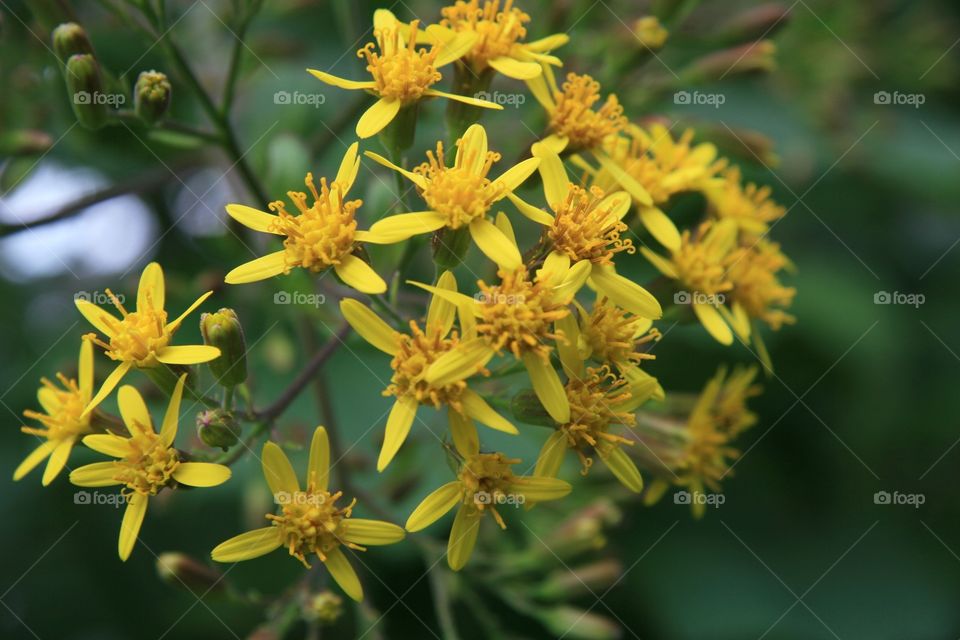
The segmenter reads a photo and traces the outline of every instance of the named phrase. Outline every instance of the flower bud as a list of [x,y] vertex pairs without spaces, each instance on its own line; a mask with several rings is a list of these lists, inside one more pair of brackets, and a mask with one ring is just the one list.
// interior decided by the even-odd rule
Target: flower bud
[[203,339],[205,344],[219,348],[222,355],[208,363],[209,368],[222,386],[231,388],[243,383],[247,378],[246,355],[246,348],[242,326],[235,312],[231,309],[224,308],[215,313],[205,313],[201,315],[200,326]]
[[240,428],[231,412],[220,409],[211,409],[197,413],[196,422],[198,435],[205,444],[211,447],[219,447],[225,451],[238,442],[240,432]]
[[516,393],[511,400],[511,410],[514,417],[519,421],[529,424],[544,426],[555,426],[556,422],[549,414],[533,390],[529,389],[525,389]]
[[167,552],[159,555],[156,561],[156,571],[161,580],[173,586],[184,587],[195,593],[201,594],[220,591],[225,587],[222,581],[222,574],[217,570],[185,554],[178,552]]
[[621,577],[623,570],[622,564],[614,559],[605,559],[569,570],[565,568],[554,572],[548,576],[538,589],[538,595],[542,598],[550,600],[568,600],[598,592],[604,592],[613,585]]
[[67,61],[65,71],[65,78],[72,105],[73,110],[80,124],[89,129],[98,129],[106,123],[108,116],[106,104],[99,99],[102,94],[103,83],[100,68],[94,57],[89,54],[74,54]]
[[11,156],[28,156],[41,154],[49,150],[53,143],[53,139],[43,131],[28,129],[8,131],[0,136],[0,155]]
[[747,9],[740,13],[733,16],[726,22],[719,27],[721,41],[734,43],[751,41],[760,38],[768,38],[787,23],[790,12],[789,8],[780,3],[771,2]]
[[135,109],[136,114],[147,123],[154,123],[162,117],[169,107],[171,99],[171,85],[165,74],[157,71],[144,71],[139,74],[135,87],[134,97]]
[[52,42],[54,51],[61,62],[66,63],[71,56],[78,54],[88,54],[93,55],[94,51],[85,31],[80,25],[71,22],[61,24],[52,32]]
[[644,47],[650,50],[655,51],[661,49],[667,40],[669,33],[655,16],[645,16],[634,21],[632,31],[637,41]]
[[773,70],[776,65],[775,59],[776,45],[768,39],[721,50],[704,56],[692,63],[681,75],[685,82],[694,83],[711,81],[735,74],[742,74],[754,72],[767,72]]
[[467,226],[456,229],[442,229],[435,233],[432,241],[434,261],[441,270],[452,270],[459,266],[466,254],[471,244],[471,237]]
[[540,620],[552,633],[573,640],[613,640],[621,637],[621,630],[616,623],[606,617],[576,607],[562,606],[547,610],[538,616]]
[[308,596],[303,607],[303,617],[309,621],[314,621],[324,624],[333,624],[341,615],[343,611],[343,599],[339,596],[330,591],[324,591],[319,593]]

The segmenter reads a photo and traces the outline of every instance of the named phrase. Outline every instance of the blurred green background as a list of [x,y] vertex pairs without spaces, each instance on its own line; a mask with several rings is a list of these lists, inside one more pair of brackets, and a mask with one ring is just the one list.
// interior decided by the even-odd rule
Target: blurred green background
[[[771,232],[797,266],[796,323],[767,338],[777,370],[753,404],[760,422],[738,442],[745,454],[723,486],[727,502],[698,521],[668,497],[652,509],[621,497],[600,477],[577,481],[576,499],[512,517],[506,535],[485,526],[476,562],[457,583],[439,568],[463,637],[561,637],[565,604],[599,626],[584,637],[601,637],[612,620],[625,638],[954,638],[960,635],[960,511],[951,480],[958,462],[956,402],[960,365],[955,296],[960,234],[960,110],[957,91],[959,12],[956,2],[786,0],[787,16],[752,34],[775,41],[777,69],[765,74],[734,72],[693,85],[676,78],[703,54],[738,44],[729,21],[766,3],[713,1],[682,3],[692,9],[657,56],[629,58],[638,46],[627,25],[652,10],[644,3],[607,0],[524,1],[532,38],[569,30],[571,43],[558,52],[571,70],[591,73],[620,95],[629,116],[664,115],[716,142],[752,179],[769,185],[789,213]],[[136,30],[137,12],[121,2],[1,1],[0,6],[0,138],[28,129],[47,134],[49,150],[3,159],[0,252],[0,403],[6,415],[0,457],[8,481],[0,495],[0,636],[7,638],[243,638],[263,620],[263,610],[209,594],[202,601],[155,578],[154,554],[177,550],[203,558],[219,542],[259,522],[269,499],[255,460],[248,455],[227,487],[172,495],[153,504],[132,559],[122,565],[115,555],[120,513],[109,506],[78,505],[66,476],[42,490],[39,470],[14,485],[8,477],[36,442],[19,432],[21,411],[34,407],[39,376],[73,371],[80,335],[88,330],[70,300],[77,292],[134,291],[141,266],[157,259],[167,271],[169,308],[178,314],[201,290],[217,289],[205,308],[236,307],[252,347],[255,395],[261,407],[283,388],[340,317],[332,298],[315,309],[273,304],[276,291],[311,291],[311,280],[302,276],[227,289],[219,285],[226,270],[265,251],[264,239],[227,233],[222,207],[228,202],[256,203],[230,154],[134,124],[89,131],[76,125],[48,35],[57,23],[75,19],[88,30],[101,64],[129,84],[142,70],[165,70],[173,83],[172,119],[210,129],[200,105],[159,45]],[[304,172],[332,175],[367,98],[320,84],[303,71],[308,65],[358,79],[364,71],[354,52],[366,40],[373,9],[387,2],[268,2],[245,32],[232,122],[243,158],[273,199],[301,186]],[[417,428],[395,464],[380,477],[372,467],[390,400],[379,396],[389,372],[387,357],[352,339],[324,369],[354,482],[383,499],[399,520],[431,489],[450,478],[431,435]],[[365,637],[440,637],[426,570],[437,558],[407,543],[361,555],[371,619],[350,613],[326,637],[356,637],[385,614]],[[169,32],[204,86],[218,97],[236,42],[236,2],[167,2]],[[720,362],[753,361],[746,349],[716,346],[696,325],[671,328],[649,369],[669,390],[698,391]],[[559,521],[600,494],[617,498],[622,519],[605,530],[606,547],[569,557],[543,551]],[[548,577],[605,557],[619,560],[618,582],[571,590],[536,614],[509,606],[511,589],[531,598]],[[492,144],[513,160],[544,123],[532,97],[524,106],[485,116]],[[280,594],[303,570],[280,552],[228,571],[237,589]],[[368,167],[357,184],[365,226],[392,206],[392,176]],[[280,423],[278,438],[296,449],[320,419],[317,404],[309,389]],[[126,193],[51,224],[32,225],[85,194],[117,185]],[[443,137],[442,103],[427,107],[412,158]],[[409,0],[391,6],[400,17],[437,21],[441,2]],[[537,455],[541,432],[511,440],[483,437],[528,460]],[[673,91],[694,89],[724,95],[721,106],[674,104]],[[923,495],[921,507],[874,503],[878,491]],[[877,292],[923,294],[922,305],[875,304]],[[390,249],[373,252],[374,264],[385,274],[397,257]],[[922,96],[921,105],[887,103],[879,93]],[[185,412],[180,446],[198,445]],[[178,336],[181,345],[200,339],[192,320]],[[534,563],[524,578],[508,575],[520,558]],[[518,83],[497,77],[494,90],[524,91]],[[320,97],[283,104],[282,91]],[[78,449],[70,466],[98,458]],[[473,256],[479,274],[490,275],[490,266]],[[446,524],[426,532],[444,541]],[[99,356],[98,381],[109,370]],[[529,241],[534,229],[517,223]]]

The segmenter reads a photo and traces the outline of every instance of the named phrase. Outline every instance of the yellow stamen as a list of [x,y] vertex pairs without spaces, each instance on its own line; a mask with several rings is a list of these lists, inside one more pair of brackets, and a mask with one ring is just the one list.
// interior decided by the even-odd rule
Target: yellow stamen
[[[399,22],[388,27],[373,30],[376,43],[369,43],[358,51],[358,57],[367,59],[367,69],[371,74],[376,84],[375,90],[381,97],[399,100],[405,103],[414,102],[423,96],[424,92],[441,79],[441,74],[433,67],[439,51],[437,46],[426,49],[417,49],[415,44],[418,30],[419,21],[415,20],[410,25],[407,44],[405,45]],[[373,49],[379,48],[379,53]]]
[[322,561],[326,561],[328,552],[341,545],[358,550],[366,550],[361,546],[343,540],[340,534],[340,524],[351,515],[356,498],[344,507],[337,507],[336,502],[343,496],[341,491],[332,494],[328,491],[319,489],[311,482],[306,491],[300,491],[289,495],[287,502],[283,504],[279,515],[269,514],[265,516],[272,524],[280,529],[284,545],[292,556],[300,560],[306,568],[311,568],[305,557],[310,554],[316,554]]
[[526,36],[527,31],[524,25],[531,20],[529,15],[513,6],[513,0],[506,0],[500,9],[501,0],[487,0],[481,5],[480,0],[457,1],[454,5],[440,9],[443,17],[440,24],[457,32],[474,32],[480,35],[469,54],[465,56],[475,71],[480,72],[486,68],[489,60],[511,54],[515,44]]
[[623,108],[614,94],[610,94],[598,110],[592,108],[600,99],[600,84],[588,75],[578,75],[571,72],[562,86],[562,92],[555,94],[556,106],[550,115],[549,129],[554,133],[565,136],[569,139],[571,150],[592,149],[599,147],[607,137],[624,129],[628,122],[623,113]]
[[628,230],[628,226],[610,212],[610,206],[600,207],[603,196],[603,191],[595,187],[589,191],[571,184],[565,201],[561,203],[550,203],[556,213],[553,224],[547,231],[547,236],[553,244],[554,249],[569,256],[572,261],[588,260],[595,264],[611,265],[613,254],[623,251],[634,254],[635,250],[631,240],[621,238],[621,234]]
[[[442,142],[438,142],[435,155],[432,151],[427,151],[428,161],[415,168],[415,172],[427,179],[426,187],[421,190],[421,195],[431,209],[448,217],[447,228],[456,229],[468,224],[473,220],[486,215],[492,203],[502,197],[504,189],[503,184],[492,182],[487,176],[493,163],[497,162],[501,157],[499,153],[488,151],[482,169],[478,172],[471,170],[476,160],[467,152],[458,157],[453,167],[446,167]],[[458,146],[464,143],[458,140]]]

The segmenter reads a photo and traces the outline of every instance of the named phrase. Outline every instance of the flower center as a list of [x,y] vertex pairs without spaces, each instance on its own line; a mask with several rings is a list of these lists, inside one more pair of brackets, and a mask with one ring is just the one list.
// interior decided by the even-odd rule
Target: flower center
[[744,247],[734,251],[730,256],[729,277],[734,284],[731,294],[732,299],[740,303],[750,317],[760,319],[776,330],[786,323],[792,323],[794,318],[783,310],[775,307],[785,307],[790,305],[796,292],[795,288],[783,286],[775,275],[789,263],[775,243],[762,242],[751,248]]
[[614,305],[607,304],[606,299],[600,299],[595,305],[583,330],[583,334],[594,356],[597,360],[623,364],[656,358],[654,355],[637,351],[638,347],[661,338],[659,331],[654,329],[642,337],[637,337],[638,328],[647,322],[644,319],[630,314]]
[[[384,98],[399,100],[406,103],[418,100],[430,86],[439,81],[443,76],[433,67],[439,51],[436,46],[426,49],[416,49],[416,43],[419,21],[411,21],[408,44],[404,43],[399,24],[384,28],[374,30],[376,45],[369,43],[358,51],[358,57],[365,58],[368,64],[367,69],[373,77],[378,95]],[[379,53],[374,51],[375,47],[379,49]]]
[[436,152],[427,151],[428,161],[415,168],[415,172],[427,179],[427,186],[420,191],[422,196],[430,208],[447,217],[447,227],[457,229],[486,214],[492,203],[502,195],[504,188],[501,183],[494,183],[486,177],[494,163],[500,160],[500,154],[488,151],[482,168],[478,171],[471,169],[476,160],[471,154],[459,153],[453,168],[446,167],[442,142],[438,142]]
[[343,186],[335,182],[328,184],[325,178],[321,178],[319,193],[316,188],[312,174],[308,172],[305,183],[314,199],[312,206],[307,207],[307,194],[300,192],[288,192],[288,196],[298,209],[300,215],[290,215],[282,201],[271,202],[269,208],[279,215],[270,229],[286,236],[284,243],[288,267],[297,266],[317,272],[339,263],[344,256],[352,251],[357,223],[355,219],[356,210],[362,205],[362,200],[345,201]]
[[84,434],[90,432],[89,424],[90,417],[80,418],[87,403],[80,391],[76,381],[57,372],[57,377],[62,389],[46,378],[40,379],[43,387],[53,392],[55,399],[56,406],[51,413],[42,413],[30,410],[24,411],[25,416],[41,423],[46,428],[34,428],[25,426],[20,429],[24,433],[34,435],[52,440],[60,440],[73,436]]
[[549,126],[552,132],[569,138],[571,150],[590,149],[598,147],[606,137],[619,132],[627,125],[627,119],[623,115],[623,109],[614,94],[610,94],[599,109],[594,110],[592,106],[600,100],[600,85],[590,76],[570,73],[562,86],[562,92],[556,94],[556,107],[551,114]]
[[705,295],[713,295],[729,291],[733,286],[727,268],[729,251],[713,242],[710,242],[710,223],[706,223],[698,228],[694,236],[689,229],[683,231],[680,248],[671,257],[680,281],[694,292]]
[[[391,384],[383,394],[398,396],[413,396],[420,404],[429,404],[439,408],[446,405],[461,413],[463,412],[460,398],[467,385],[463,380],[438,387],[427,382],[425,378],[428,367],[442,355],[456,348],[460,341],[455,332],[448,338],[443,337],[441,329],[432,329],[425,333],[415,322],[410,321],[410,335],[401,335],[399,348],[391,364],[394,371]],[[486,376],[489,372],[484,369],[479,372]]]
[[157,434],[153,432],[149,425],[139,425],[132,429],[134,435],[126,442],[130,450],[124,459],[114,462],[119,467],[115,479],[126,485],[125,494],[139,493],[145,495],[155,495],[163,488],[171,483],[173,473],[180,464],[178,451],[163,444]]
[[472,505],[482,513],[489,510],[501,528],[505,528],[505,524],[495,507],[504,502],[504,498],[509,496],[515,478],[511,469],[511,465],[518,464],[522,460],[509,458],[501,453],[479,453],[465,459],[459,474],[459,481],[463,489],[463,499],[465,504]]
[[486,0],[481,8],[479,0],[462,1],[458,0],[455,5],[441,9],[443,17],[440,24],[459,32],[471,31],[479,34],[479,38],[471,51],[466,57],[471,63],[475,71],[484,71],[489,60],[510,54],[514,44],[526,36],[526,29],[524,24],[530,21],[530,16],[519,9],[513,7],[513,0],[507,0],[500,10],[500,0]]
[[482,281],[478,282],[481,319],[477,325],[478,333],[486,338],[498,352],[506,347],[518,358],[527,353],[533,352],[545,360],[549,359],[551,348],[546,342],[563,338],[552,330],[553,323],[569,314],[567,307],[553,300],[549,288],[538,282],[531,282],[525,270],[521,269],[514,272],[498,271],[501,281],[499,285],[489,286]]
[[306,491],[299,491],[288,496],[287,502],[283,504],[279,515],[267,514],[266,518],[275,526],[281,530],[284,546],[288,548],[290,555],[296,557],[309,569],[306,559],[307,554],[315,553],[321,560],[326,560],[326,553],[341,544],[357,549],[364,548],[342,540],[340,534],[346,525],[345,520],[350,517],[356,498],[344,507],[337,507],[336,503],[342,496],[342,492],[330,493],[324,490],[317,490],[311,482]]
[[120,320],[112,317],[109,320],[113,334],[108,345],[94,334],[88,334],[94,343],[105,349],[106,355],[115,361],[134,362],[139,366],[149,366],[153,363],[156,352],[167,346],[173,334],[167,327],[167,312],[163,309],[155,309],[152,302],[131,313],[126,310],[120,301],[108,288],[106,293],[122,316]]
[[635,422],[635,416],[629,412],[615,410],[614,406],[631,398],[628,383],[624,378],[611,372],[609,366],[604,365],[599,368],[588,368],[583,379],[571,378],[567,383],[565,389],[570,405],[571,417],[568,423],[560,427],[567,439],[568,446],[576,451],[582,463],[582,474],[586,475],[593,462],[591,457],[586,454],[589,449],[617,445],[631,445],[634,441],[608,432],[610,425],[632,426]]
[[766,225],[782,217],[785,213],[785,209],[770,198],[771,190],[769,186],[758,187],[754,182],[743,185],[739,167],[733,167],[723,174],[723,187],[719,194],[714,196],[711,203],[715,214],[720,218],[729,218],[737,220],[748,229],[756,229],[759,223],[759,230],[764,230]]
[[556,213],[553,225],[546,232],[555,249],[569,256],[572,261],[587,260],[595,264],[610,264],[613,254],[623,251],[630,253],[635,251],[631,239],[622,239],[620,234],[628,230],[628,226],[611,212],[611,206],[601,207],[603,191],[595,187],[588,192],[583,188],[571,185],[565,201],[561,203],[551,203]]

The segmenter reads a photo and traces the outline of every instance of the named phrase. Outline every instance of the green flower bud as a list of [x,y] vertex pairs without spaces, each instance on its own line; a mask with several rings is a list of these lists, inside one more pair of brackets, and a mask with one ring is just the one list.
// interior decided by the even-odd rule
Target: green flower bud
[[614,640],[621,637],[622,633],[617,624],[608,618],[580,608],[569,606],[561,606],[538,614],[540,621],[549,629],[552,634],[558,634],[564,637],[568,637],[572,640]]
[[205,344],[219,348],[221,352],[221,356],[208,363],[209,368],[222,386],[231,388],[243,383],[247,378],[246,355],[246,348],[242,326],[235,312],[231,309],[224,308],[215,313],[203,313],[200,320],[200,326]]
[[156,571],[161,580],[173,586],[186,588],[192,592],[199,594],[221,591],[225,586],[222,581],[222,574],[218,571],[185,554],[177,552],[167,552],[160,554],[156,561]]
[[172,87],[165,74],[157,71],[144,71],[139,74],[135,87],[134,100],[136,114],[147,123],[153,123],[159,120],[167,110],[170,104]]
[[303,606],[303,614],[304,618],[310,621],[316,621],[323,624],[333,624],[339,618],[343,611],[343,599],[339,596],[330,591],[322,591],[324,592],[309,596]]
[[544,426],[555,426],[556,422],[549,414],[532,389],[525,389],[516,393],[511,400],[511,410],[515,418],[519,421],[529,424]]
[[73,110],[80,124],[89,129],[97,129],[103,126],[108,118],[107,106],[103,100],[103,84],[100,68],[94,57],[89,54],[74,54],[66,61],[65,76],[67,87]]
[[789,21],[790,9],[782,3],[771,2],[747,9],[733,16],[727,21],[718,27],[719,34],[718,39],[729,42],[747,42],[762,38],[769,38],[786,25]]
[[25,129],[21,130],[10,131],[0,135],[0,155],[21,156],[39,155],[49,150],[53,143],[53,139],[47,133],[37,130]]
[[432,243],[434,260],[441,270],[453,270],[461,263],[471,245],[471,237],[467,226],[456,229],[441,229],[433,235]]
[[61,24],[52,32],[52,40],[53,48],[60,61],[66,63],[71,56],[78,54],[86,54],[93,55],[94,51],[85,31],[80,25],[71,22]]
[[541,584],[537,591],[540,598],[550,600],[568,600],[598,592],[604,592],[617,582],[623,572],[623,564],[612,558],[598,561],[569,570],[565,569],[554,571]]
[[205,444],[211,447],[219,447],[225,451],[238,442],[241,429],[231,412],[220,409],[212,409],[200,412],[196,418],[197,431],[200,438]]

